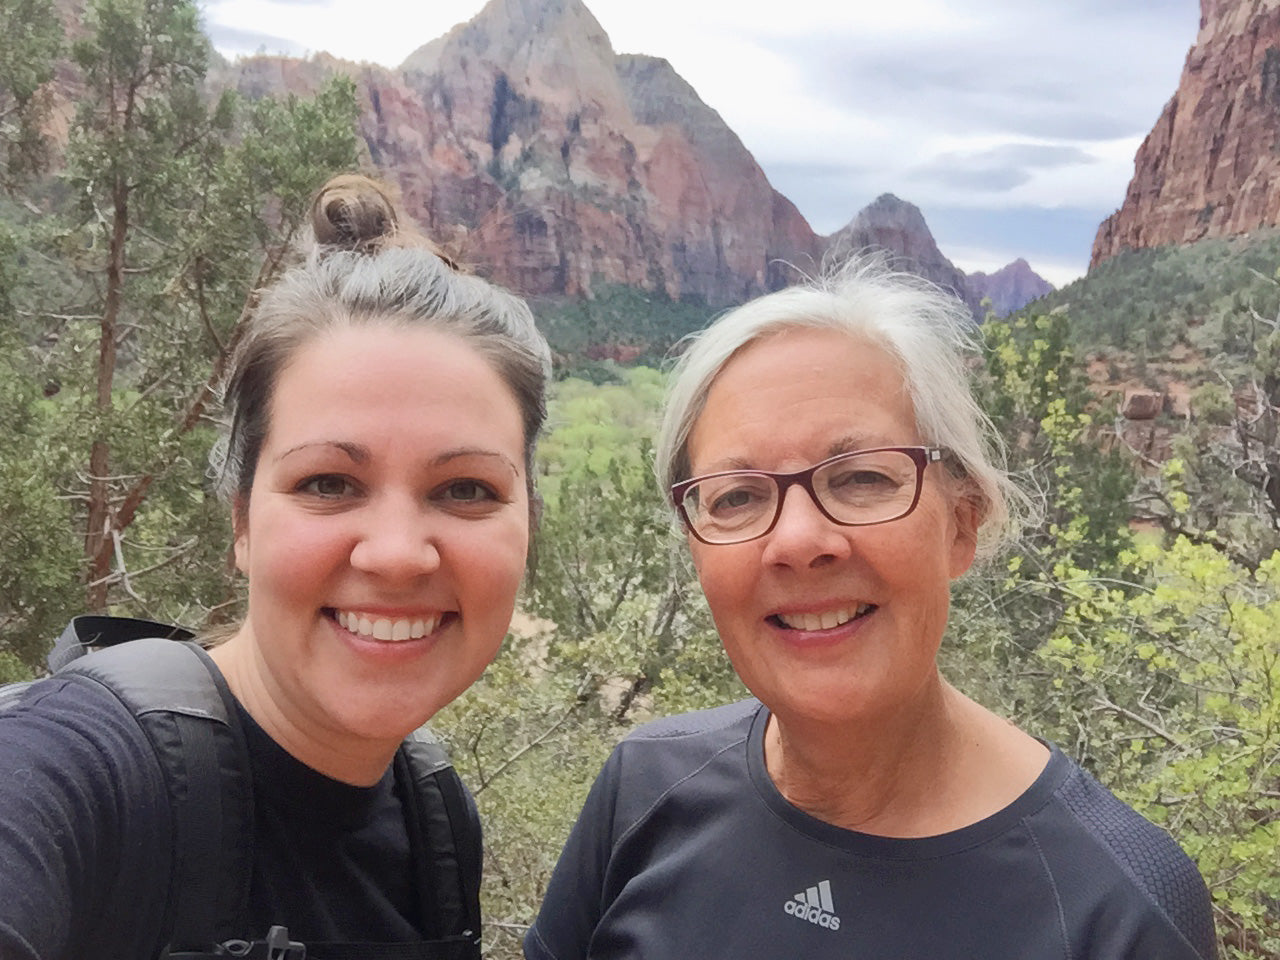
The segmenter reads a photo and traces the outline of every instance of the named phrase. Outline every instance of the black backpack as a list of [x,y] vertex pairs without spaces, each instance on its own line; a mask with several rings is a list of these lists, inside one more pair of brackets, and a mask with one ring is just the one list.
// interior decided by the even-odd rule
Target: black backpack
[[[252,862],[253,796],[247,747],[230,692],[217,669],[187,630],[144,620],[83,615],[72,620],[48,656],[50,671],[104,685],[130,710],[151,741],[164,775],[174,816],[174,866],[169,886],[170,940],[160,960],[200,960],[230,957],[305,960],[308,945],[291,941],[284,926],[273,926],[262,939],[234,927],[247,909]],[[313,944],[323,955],[384,960],[478,960],[480,955],[479,864],[466,837],[470,822],[464,788],[441,744],[425,728],[407,737],[394,758],[395,778],[412,801],[407,823],[424,923],[443,934],[442,939],[408,944]],[[0,687],[0,711],[17,704],[31,682]]]

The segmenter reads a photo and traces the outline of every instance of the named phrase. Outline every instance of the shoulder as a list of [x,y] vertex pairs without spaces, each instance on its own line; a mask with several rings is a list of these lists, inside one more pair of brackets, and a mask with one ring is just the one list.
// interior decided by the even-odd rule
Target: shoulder
[[615,747],[593,789],[597,801],[607,796],[612,801],[616,823],[633,824],[674,792],[705,794],[723,788],[727,780],[738,784],[748,778],[746,745],[756,716],[764,709],[758,701],[748,700],[722,707],[663,718],[637,728]]
[[[1211,901],[1197,867],[1170,835],[1119,799],[1075,763],[1057,753],[1054,762],[1064,764],[1065,773],[1038,831],[1038,839],[1058,839],[1043,853],[1050,861],[1095,878],[1109,874],[1118,878],[1111,890],[1111,909],[1127,904],[1130,909],[1148,912],[1171,929],[1202,958],[1215,955]],[[1043,821],[1056,815],[1061,819],[1060,830],[1045,829]]]
[[6,751],[20,750],[25,747],[38,751],[52,750],[56,753],[95,751],[121,758],[155,758],[144,732],[124,703],[102,684],[85,678],[57,676],[33,683],[13,706],[0,712],[0,742]]
[[753,722],[763,708],[757,700],[746,700],[726,706],[662,718],[639,727],[622,740],[614,750],[610,763],[645,766],[650,773],[656,767],[667,771],[668,777],[699,766],[731,749],[743,745],[749,736]]
[[729,705],[666,717],[642,725],[628,735],[623,742],[688,740],[692,738],[699,738],[711,742],[721,739],[740,739],[745,736],[762,705],[756,699],[747,699]]
[[20,792],[26,797],[42,794],[58,802],[81,807],[90,824],[123,807],[141,810],[157,808],[152,798],[165,798],[165,779],[149,737],[127,707],[106,686],[86,678],[58,676],[35,683],[15,706],[0,713],[0,767],[21,771],[21,791],[12,780],[6,785],[0,777],[0,793]]
[[84,956],[107,934],[119,948],[98,955],[127,956],[130,946],[151,942],[163,914],[166,885],[145,880],[168,875],[170,816],[164,777],[149,740],[125,706],[104,686],[81,678],[54,677],[33,685],[13,708],[0,712],[0,768],[8,772],[0,781],[0,860],[6,867],[0,876],[0,955],[26,956],[13,943],[27,943],[38,957]]

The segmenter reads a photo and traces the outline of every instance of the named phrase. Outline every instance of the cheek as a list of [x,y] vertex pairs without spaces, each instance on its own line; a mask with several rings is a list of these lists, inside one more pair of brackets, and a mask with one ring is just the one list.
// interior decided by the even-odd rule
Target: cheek
[[489,604],[496,605],[495,614],[512,604],[525,572],[529,546],[529,525],[522,520],[490,531],[461,530],[455,542],[457,575],[467,583],[470,591],[475,597],[484,596]]
[[744,609],[744,605],[754,593],[754,585],[760,565],[758,552],[747,549],[749,545],[710,546],[693,541],[691,545],[691,555],[702,589],[718,627],[724,628],[736,614]]

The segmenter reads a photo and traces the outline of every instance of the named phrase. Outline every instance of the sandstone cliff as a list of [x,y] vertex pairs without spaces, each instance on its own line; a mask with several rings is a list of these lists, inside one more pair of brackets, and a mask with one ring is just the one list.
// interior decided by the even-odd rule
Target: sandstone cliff
[[1201,0],[1201,27],[1195,43],[1188,54],[1178,89],[1135,156],[1135,173],[1121,208],[1100,226],[1092,253],[1091,266],[1123,250],[1192,242],[1205,237],[1237,234],[1280,223],[1280,0]]
[[398,70],[348,64],[321,56],[305,62],[269,57],[241,61],[225,79],[248,94],[314,88],[329,71],[342,70],[355,76],[365,103],[360,127],[373,162],[400,186],[408,211],[478,270],[526,295],[587,295],[602,285],[621,284],[659,291],[674,299],[693,296],[717,305],[743,300],[785,283],[781,259],[811,269],[821,254],[821,243],[792,204],[772,189],[759,165],[723,121],[662,59],[615,55],[607,36],[581,0],[492,0],[479,15],[414,52]]
[[363,102],[359,125],[372,164],[398,185],[407,211],[464,263],[525,295],[586,296],[610,284],[637,287],[678,299],[692,297],[716,306],[740,302],[818,271],[824,258],[873,247],[887,249],[897,263],[955,291],[975,309],[983,294],[970,293],[963,273],[941,254],[918,208],[889,195],[880,197],[832,237],[818,237],[792,203],[774,190],[741,140],[664,59],[615,54],[604,31],[581,0],[492,0],[476,17],[420,48],[397,69],[345,62],[322,53],[307,60],[259,56],[217,66],[210,76],[214,86],[234,86],[247,96],[315,91],[334,72],[352,76]]

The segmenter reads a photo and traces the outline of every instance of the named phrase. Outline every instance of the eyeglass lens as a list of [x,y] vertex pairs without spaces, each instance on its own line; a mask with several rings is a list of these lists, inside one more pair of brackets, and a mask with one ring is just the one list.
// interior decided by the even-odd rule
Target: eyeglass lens
[[[810,488],[821,508],[836,522],[851,525],[864,525],[896,519],[909,512],[916,498],[919,472],[915,459],[898,449],[849,454],[821,465],[813,470],[810,484],[805,484],[803,475],[791,481]],[[732,542],[760,536],[773,524],[779,511],[780,491],[778,479],[768,474],[743,472],[707,478],[686,490],[682,505],[697,534],[712,542]]]

